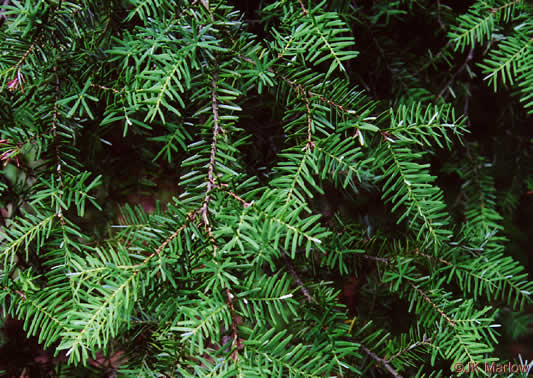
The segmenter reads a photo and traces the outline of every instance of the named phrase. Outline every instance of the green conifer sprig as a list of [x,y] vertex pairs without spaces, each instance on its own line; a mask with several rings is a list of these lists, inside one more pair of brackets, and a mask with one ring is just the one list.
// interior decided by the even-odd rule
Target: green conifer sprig
[[[58,369],[67,374],[86,369],[103,354],[113,361],[114,374],[146,376],[398,376],[449,375],[455,363],[503,362],[498,350],[501,315],[512,308],[522,326],[527,322],[524,306],[531,303],[532,284],[522,265],[508,254],[507,222],[500,209],[500,190],[489,160],[469,142],[468,91],[463,91],[464,107],[446,96],[477,66],[494,89],[510,84],[516,89],[526,113],[531,105],[531,10],[523,1],[476,1],[462,16],[451,7],[415,2],[377,2],[371,6],[297,0],[277,0],[257,10],[258,21],[226,0],[61,1],[31,1],[0,5],[0,159],[3,163],[0,186],[0,209],[5,219],[0,236],[0,303],[4,315],[23,320],[25,332],[58,357]],[[425,11],[441,27],[434,32],[450,41],[429,59],[401,49],[383,30],[416,11]],[[370,75],[359,72],[356,63],[372,52],[358,46],[366,37],[382,60]],[[391,75],[390,98],[379,98],[373,74]],[[439,171],[439,158],[464,151],[468,159]],[[455,189],[445,180],[455,173],[461,193],[455,203],[449,199]],[[454,67],[450,74],[431,73],[435,63]],[[264,153],[264,145],[275,158],[253,164],[249,161]],[[164,182],[172,181],[172,193],[163,200]]]

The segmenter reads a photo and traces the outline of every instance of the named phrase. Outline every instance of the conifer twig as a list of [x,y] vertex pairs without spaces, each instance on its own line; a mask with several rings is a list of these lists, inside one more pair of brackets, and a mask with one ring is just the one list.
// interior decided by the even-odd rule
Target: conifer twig
[[19,68],[29,55],[40,40],[42,38],[42,34],[41,33],[29,47],[13,68],[15,71]]
[[448,97],[444,95],[446,91],[453,83],[457,77],[458,76],[465,70],[468,64],[473,58],[474,47],[472,47],[469,51],[467,57],[464,62],[459,68],[453,75],[443,88],[438,95],[435,100],[435,102],[438,102],[440,98],[444,96],[444,98]]
[[303,0],[297,0],[299,3],[302,9],[302,11],[306,17],[309,13],[308,10],[307,10],[302,1]]
[[24,301],[27,299],[25,294],[21,291],[20,290],[16,290],[15,293],[21,297]]
[[66,223],[63,216],[61,204],[62,200],[62,194],[64,187],[63,177],[61,163],[59,145],[57,138],[57,121],[59,113],[58,106],[59,99],[60,95],[60,82],[59,77],[57,73],[57,68],[54,64],[53,69],[56,81],[55,84],[55,100],[53,112],[52,129],[51,129],[54,142],[56,159],[57,164],[56,169],[60,185],[59,200],[57,215],[59,218],[61,225],[65,225]]
[[304,97],[306,109],[307,125],[307,143],[306,148],[313,148],[315,145],[312,139],[312,120],[309,99],[305,93],[304,91]]
[[384,361],[389,362],[407,352],[421,345],[429,344],[430,343],[432,338],[424,338],[423,340],[416,342],[405,348],[399,351],[387,359],[384,359]]
[[289,257],[283,249],[281,252],[288,269],[289,272],[293,277],[295,281],[298,285],[306,300],[309,303],[313,302],[316,303],[316,301],[311,295],[309,291],[301,279],[295,267],[293,262]]
[[409,281],[410,286],[422,296],[424,300],[430,304],[450,325],[450,326],[455,327],[456,323],[436,304],[432,301],[426,293],[417,286],[410,282]]
[[378,262],[382,262],[383,263],[388,264],[391,262],[386,258],[375,256],[365,254],[361,254],[360,256],[366,259],[371,260]]
[[[302,85],[297,83],[294,81],[289,79],[283,75],[277,72],[273,69],[269,67],[266,71],[273,73],[296,90],[299,94],[300,92],[297,91],[304,91],[308,97],[316,97],[322,102],[330,106],[335,108],[340,111],[349,114],[356,114],[355,110],[348,109],[332,100],[324,96],[306,89]],[[248,57],[242,55],[238,55],[242,60],[254,65],[258,64],[254,60]]]
[[17,156],[21,153],[22,148],[26,145],[31,143],[35,146],[36,140],[52,132],[53,128],[49,128],[51,129],[46,129],[39,133],[38,134],[34,134],[27,139],[23,141],[17,142],[12,142],[6,139],[0,140],[0,144],[11,145],[14,147],[0,155],[0,160],[6,160],[6,165],[14,156],[17,160],[17,166],[19,165]]
[[176,238],[188,225],[191,222],[195,219],[199,212],[199,210],[195,210],[188,213],[186,217],[185,222],[172,234],[161,244],[156,249],[156,250],[149,255],[140,263],[133,266],[135,268],[139,267],[147,263],[151,259],[155,256],[160,254],[172,240]]
[[9,0],[3,0],[0,4],[0,27],[7,19],[7,18],[2,7],[9,4]]
[[441,57],[445,53],[447,48],[451,46],[452,46],[452,42],[450,39],[444,46],[440,48],[439,52],[436,54],[428,61],[413,73],[413,76],[417,76],[429,67]]
[[[171,235],[155,250],[155,253],[159,255],[164,248],[182,231],[187,227],[188,223],[190,223],[195,218],[198,213],[198,211],[197,210],[189,213],[186,218],[186,221]],[[152,256],[154,255],[153,253]]]
[[216,185],[217,189],[224,191],[226,193],[238,201],[246,208],[252,205],[254,203],[252,202],[248,202],[246,201],[241,197],[230,190],[228,189],[229,185],[225,183],[221,183]]
[[269,71],[277,75],[284,81],[296,90],[297,92],[302,91],[309,97],[317,97],[320,101],[333,107],[340,111],[350,114],[355,114],[355,111],[346,108],[330,99],[327,98],[322,95],[318,94],[306,89],[300,84],[294,81],[289,79],[283,75],[277,73],[273,70],[269,68]]
[[388,361],[383,359],[378,356],[364,345],[360,343],[360,348],[369,356],[377,362],[387,370],[393,377],[398,378],[402,378],[402,376],[396,372],[388,362]]
[[27,299],[25,293],[20,290],[16,289],[14,290],[8,287],[4,286],[0,284],[0,288],[10,293],[14,293],[18,295],[24,301],[28,300]]
[[415,254],[426,258],[432,260],[436,259],[440,262],[446,265],[453,265],[453,264],[439,257],[428,255],[419,251],[417,247],[414,252]]
[[200,214],[202,218],[203,223],[213,247],[213,255],[216,256],[216,246],[214,238],[208,216],[209,207],[209,203],[211,199],[211,191],[216,187],[216,183],[214,171],[217,148],[217,142],[218,136],[221,130],[219,123],[218,108],[218,102],[216,92],[218,75],[215,71],[212,81],[212,102],[211,100],[213,119],[213,133],[210,153],[210,157],[208,165],[208,176],[206,193],[204,199],[203,204],[200,210]]
[[490,9],[490,13],[491,13],[495,14],[506,8],[510,7],[522,1],[523,0],[515,0],[510,2],[509,2],[499,7]]
[[229,289],[226,289],[227,303],[231,316],[231,326],[232,338],[233,342],[232,343],[234,350],[231,355],[231,358],[235,361],[239,361],[239,350],[241,347],[241,343],[237,328],[238,323],[235,314],[235,310],[233,302],[234,296]]
[[114,88],[110,88],[102,85],[91,83],[90,86],[93,87],[106,91],[111,91],[114,93],[120,93],[124,92],[124,88],[120,90],[120,91]]

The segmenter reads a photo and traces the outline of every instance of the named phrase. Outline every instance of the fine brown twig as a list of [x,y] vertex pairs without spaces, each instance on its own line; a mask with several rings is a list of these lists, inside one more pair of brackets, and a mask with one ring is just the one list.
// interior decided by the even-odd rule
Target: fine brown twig
[[57,126],[59,111],[58,107],[58,103],[60,99],[60,83],[59,76],[57,72],[57,68],[54,64],[53,69],[55,77],[55,101],[54,105],[53,114],[52,125],[51,130],[54,142],[56,161],[57,164],[56,169],[58,175],[58,179],[60,184],[59,201],[57,215],[59,218],[61,225],[66,225],[62,211],[61,203],[64,186],[63,176],[61,163],[59,143],[57,139]]
[[388,362],[388,361],[383,359],[378,356],[364,345],[360,343],[360,348],[369,356],[377,362],[387,370],[393,377],[398,378],[402,378],[402,376],[396,372]]
[[306,302],[310,303],[312,302],[316,303],[316,301],[311,295],[309,291],[305,285],[304,284],[295,268],[293,261],[291,259],[283,249],[282,251],[282,255],[287,266],[287,268],[289,272],[293,277],[300,289],[306,299]]
[[473,58],[474,48],[472,47],[469,51],[467,57],[464,62],[448,81],[441,91],[439,93],[435,100],[437,103],[442,96],[445,100],[447,96],[447,93],[445,96],[445,93],[448,89],[453,83],[460,74],[465,70],[467,66]]
[[200,209],[201,218],[209,238],[213,247],[213,255],[216,256],[216,249],[217,249],[208,215],[209,209],[209,204],[211,200],[211,195],[212,191],[216,186],[216,181],[214,172],[217,147],[217,141],[221,128],[219,124],[218,104],[217,95],[216,96],[218,75],[215,71],[212,81],[212,102],[211,100],[213,119],[213,129],[210,156],[208,166],[208,174],[207,187],[202,207]]

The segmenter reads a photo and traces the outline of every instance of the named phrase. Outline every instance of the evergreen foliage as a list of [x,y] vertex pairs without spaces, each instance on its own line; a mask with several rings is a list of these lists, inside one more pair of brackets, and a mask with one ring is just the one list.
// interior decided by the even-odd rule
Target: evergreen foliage
[[[117,375],[135,376],[450,376],[456,363],[503,363],[511,358],[498,349],[504,330],[513,329],[514,339],[527,334],[533,284],[519,259],[508,252],[509,235],[522,194],[533,189],[533,172],[527,163],[533,149],[531,141],[518,136],[519,151],[510,186],[498,187],[495,152],[469,137],[475,120],[469,113],[477,99],[472,89],[490,87],[502,94],[511,89],[503,119],[531,121],[533,110],[533,8],[527,1],[476,0],[465,10],[430,1],[358,2],[283,0],[267,2],[254,10],[258,20],[249,20],[251,13],[226,0],[12,1],[0,5],[0,158],[3,162],[0,189],[4,225],[0,239],[0,301],[4,315],[23,320],[25,332],[58,356],[55,374],[69,376],[84,369],[95,374],[95,362],[102,354],[114,361],[110,369]],[[439,52],[416,53],[387,29],[418,14],[432,21],[433,38],[445,41]],[[350,278],[358,283],[354,308],[342,303],[343,286]],[[135,193],[157,199],[150,208],[130,196]],[[165,182],[171,182],[171,194],[165,197]],[[481,72],[484,83],[474,81]]]

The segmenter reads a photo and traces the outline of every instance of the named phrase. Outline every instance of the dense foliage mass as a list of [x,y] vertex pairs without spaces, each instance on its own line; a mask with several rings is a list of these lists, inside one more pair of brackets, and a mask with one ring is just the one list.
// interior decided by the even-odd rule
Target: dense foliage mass
[[0,186],[3,227],[0,255],[0,300],[4,322],[20,319],[26,334],[42,345],[44,356],[10,368],[8,375],[20,375],[44,363],[52,374],[68,376],[93,373],[146,376],[449,376],[458,363],[525,363],[523,356],[502,347],[529,335],[532,284],[524,268],[533,184],[531,115],[533,111],[533,8],[527,1],[476,0],[455,5],[437,1],[340,1],[284,0],[241,4],[222,0],[12,1],[0,5],[0,159],[3,163]]

